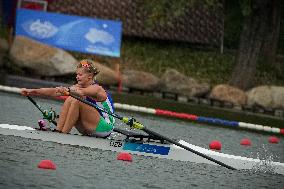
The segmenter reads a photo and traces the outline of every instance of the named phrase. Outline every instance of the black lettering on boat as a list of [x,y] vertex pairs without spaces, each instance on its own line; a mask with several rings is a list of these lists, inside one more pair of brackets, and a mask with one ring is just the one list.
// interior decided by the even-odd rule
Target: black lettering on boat
[[112,141],[114,140],[110,141],[110,146],[117,147],[122,147],[122,142],[118,141]]

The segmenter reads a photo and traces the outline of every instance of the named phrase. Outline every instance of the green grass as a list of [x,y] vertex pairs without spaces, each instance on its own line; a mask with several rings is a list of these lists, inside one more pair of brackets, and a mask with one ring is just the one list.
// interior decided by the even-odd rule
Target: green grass
[[[228,82],[234,66],[235,50],[225,51],[222,55],[218,48],[205,49],[200,48],[198,49],[184,43],[174,43],[136,39],[124,39],[122,43],[121,52],[121,58],[113,58],[91,55],[76,53],[72,53],[77,59],[88,58],[94,59],[112,68],[115,63],[120,63],[121,70],[131,69],[149,72],[159,77],[161,77],[167,68],[173,68],[189,77],[192,77],[201,82],[206,82],[213,86],[214,85]],[[280,73],[277,74],[273,68],[269,65],[264,64],[260,62],[257,69],[257,73],[255,77],[255,85],[262,85],[266,84],[275,85],[284,85],[284,76]],[[279,61],[284,62],[284,58],[278,58]],[[284,65],[282,62],[282,70],[284,70]]]
[[[212,85],[228,82],[234,66],[235,51],[226,51],[222,55],[218,49],[194,49],[188,45],[175,43],[163,43],[147,41],[142,41],[124,40],[123,43],[120,61],[122,69],[135,69],[150,72],[159,77],[164,73],[167,68],[173,68],[186,75],[194,78],[202,82],[206,82]],[[255,80],[256,85],[266,84],[279,85],[284,85],[284,81],[283,74],[280,73],[276,74],[275,70],[272,69],[270,65],[259,63]],[[283,62],[283,58],[278,60]],[[284,70],[283,63],[282,65],[282,70]]]
[[122,70],[127,69],[132,69],[144,71],[152,73],[160,78],[167,68],[173,68],[186,75],[195,78],[200,81],[212,84],[222,83],[226,83],[228,80],[233,67],[234,56],[228,53],[222,54],[217,50],[197,50],[186,44],[159,42],[154,41],[132,40],[124,40],[122,44],[121,53],[121,58],[114,60],[111,58],[97,58],[98,61],[103,62],[120,62]]

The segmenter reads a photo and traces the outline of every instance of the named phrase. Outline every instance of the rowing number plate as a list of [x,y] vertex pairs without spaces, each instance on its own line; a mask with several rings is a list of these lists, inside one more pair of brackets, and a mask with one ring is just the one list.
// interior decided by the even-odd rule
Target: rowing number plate
[[122,142],[118,141],[110,141],[110,146],[117,147],[122,147]]

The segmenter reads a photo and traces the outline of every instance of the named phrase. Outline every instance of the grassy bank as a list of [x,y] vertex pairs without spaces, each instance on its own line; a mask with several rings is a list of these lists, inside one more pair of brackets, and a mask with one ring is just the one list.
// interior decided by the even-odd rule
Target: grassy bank
[[[111,66],[115,63],[120,63],[122,70],[127,69],[134,69],[149,72],[159,77],[164,73],[167,68],[173,68],[186,75],[194,78],[202,82],[206,82],[212,85],[215,85],[221,83],[227,83],[233,70],[236,50],[225,51],[222,55],[218,49],[212,49],[198,48],[182,43],[175,43],[136,39],[124,39],[122,44],[121,53],[121,58],[109,58],[96,56],[90,57]],[[260,63],[259,62],[255,79],[256,85],[270,84],[273,85],[284,85],[284,78],[283,74],[275,74],[275,71],[268,65]],[[81,55],[76,58],[85,58],[89,55]],[[284,62],[284,59],[279,56],[278,61]],[[284,64],[282,64],[282,70],[284,70]]]
[[203,50],[195,49],[190,46],[186,44],[170,43],[163,43],[147,41],[137,41],[125,40],[122,49],[122,64],[124,69],[130,68],[142,70],[150,72],[158,76],[160,76],[164,73],[167,68],[173,68],[186,75],[208,83],[222,83],[227,81],[230,75],[232,69],[233,63],[233,56],[230,54],[219,54],[218,49],[214,50]]

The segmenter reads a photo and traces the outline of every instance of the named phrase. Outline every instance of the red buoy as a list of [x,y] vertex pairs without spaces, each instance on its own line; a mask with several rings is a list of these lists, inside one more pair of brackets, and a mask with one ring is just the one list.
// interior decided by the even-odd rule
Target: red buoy
[[126,161],[132,162],[132,155],[130,153],[124,152],[120,152],[117,157],[117,160]]
[[247,138],[245,138],[240,141],[240,145],[249,146],[251,145],[251,141]]
[[278,138],[275,136],[270,136],[269,139],[269,143],[279,143],[279,138]]
[[216,140],[214,140],[210,142],[209,147],[211,150],[221,150],[222,145],[220,141]]
[[43,160],[38,164],[38,168],[45,169],[50,169],[55,170],[56,168],[56,164],[50,160]]

